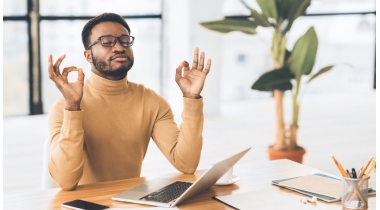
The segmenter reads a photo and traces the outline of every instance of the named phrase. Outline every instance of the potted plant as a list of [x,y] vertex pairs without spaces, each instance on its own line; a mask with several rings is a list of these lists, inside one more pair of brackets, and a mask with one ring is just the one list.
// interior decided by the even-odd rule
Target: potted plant
[[[314,64],[318,46],[318,39],[314,27],[310,27],[304,35],[300,37],[294,45],[292,50],[286,49],[287,37],[295,20],[300,16],[305,14],[306,10],[310,5],[311,0],[256,0],[261,9],[261,13],[251,8],[242,0],[240,1],[251,11],[251,16],[246,18],[233,18],[201,23],[201,25],[209,29],[223,33],[227,33],[233,31],[239,31],[248,34],[255,35],[257,27],[265,27],[273,31],[273,36],[271,50],[271,56],[273,63],[274,69],[265,73],[252,85],[251,89],[262,91],[273,91],[276,107],[276,140],[274,144],[268,147],[269,159],[277,159],[286,158],[301,163],[305,149],[301,147],[297,144],[297,135],[300,105],[299,100],[299,95],[301,84],[306,80],[310,82],[320,75],[332,69],[333,65],[322,68],[315,74],[311,74]],[[283,105],[284,91],[291,91],[292,97],[292,121],[287,127],[285,124],[283,114]]]

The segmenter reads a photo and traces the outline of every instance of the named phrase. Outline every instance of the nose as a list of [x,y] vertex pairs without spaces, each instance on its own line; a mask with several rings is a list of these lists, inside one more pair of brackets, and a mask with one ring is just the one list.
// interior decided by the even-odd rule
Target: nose
[[116,42],[114,46],[112,48],[112,52],[115,53],[121,53],[123,52],[124,54],[125,50],[125,47],[120,44],[119,40],[116,40]]

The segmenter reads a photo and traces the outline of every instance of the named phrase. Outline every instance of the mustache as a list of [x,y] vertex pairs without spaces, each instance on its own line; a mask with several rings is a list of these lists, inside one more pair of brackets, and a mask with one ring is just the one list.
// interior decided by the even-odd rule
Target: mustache
[[131,59],[129,56],[128,56],[122,53],[118,53],[114,55],[107,60],[110,61],[111,61],[117,58],[127,58],[127,59],[130,63]]

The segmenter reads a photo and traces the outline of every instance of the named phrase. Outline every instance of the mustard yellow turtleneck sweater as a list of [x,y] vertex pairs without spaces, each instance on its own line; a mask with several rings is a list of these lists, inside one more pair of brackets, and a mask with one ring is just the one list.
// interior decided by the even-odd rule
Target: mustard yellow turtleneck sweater
[[193,173],[196,169],[199,162],[202,144],[203,116],[203,100],[183,98],[184,102],[182,117],[183,121],[180,128],[175,124],[172,111],[168,103],[153,91],[139,84],[130,82],[125,79],[118,81],[110,81],[92,73],[90,78],[84,83],[84,92],[81,104],[81,111],[68,111],[64,109],[66,100],[61,96],[55,103],[49,113],[49,126],[51,142],[49,168],[52,177],[63,190],[72,190],[79,184],[83,184],[136,177],[140,176],[142,164],[151,137],[160,150],[175,168],[184,173]]

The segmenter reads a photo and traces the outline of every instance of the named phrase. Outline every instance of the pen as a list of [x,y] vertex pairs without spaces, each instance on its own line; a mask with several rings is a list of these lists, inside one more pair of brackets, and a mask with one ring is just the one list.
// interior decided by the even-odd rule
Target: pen
[[[337,166],[339,171],[341,172],[342,176],[343,176],[347,178],[349,178],[349,176],[344,170],[341,164],[336,160],[334,156],[332,156],[332,158]],[[360,189],[352,182],[348,180],[347,179],[347,183],[353,187],[356,191],[360,191]],[[366,200],[365,200],[360,192],[358,194],[358,195],[361,201],[365,204],[367,204]],[[355,196],[355,193],[354,194]]]
[[357,175],[355,169],[356,168],[352,168],[352,178],[357,178]]
[[[363,169],[363,167],[359,170],[358,175],[359,173],[359,178],[362,178],[366,170],[373,159],[373,157],[369,157],[371,158],[369,159],[364,167]],[[355,196],[356,192],[355,191],[349,200],[350,203]],[[360,184],[359,188],[363,186],[362,185],[364,184],[364,182],[363,180]],[[370,170],[368,175],[370,174],[373,168],[371,169]]]
[[[352,168],[352,178],[356,178],[355,179],[357,178],[357,174],[356,173],[355,168]],[[359,196],[358,198],[359,202],[358,203],[359,207],[361,204],[360,205],[361,201],[359,200]],[[357,184],[355,183],[354,183],[355,185]],[[359,189],[360,191],[360,186]]]
[[346,171],[350,178],[352,178],[352,175],[350,173],[348,169],[346,169]]
[[[365,174],[364,178],[368,178],[368,177],[376,165],[376,161],[373,161],[372,165],[371,165],[370,169],[369,169],[367,174]],[[353,194],[350,198],[348,202],[351,202],[355,196],[356,192],[353,192]],[[359,185],[359,188],[363,186],[365,182],[364,181],[363,179]]]

